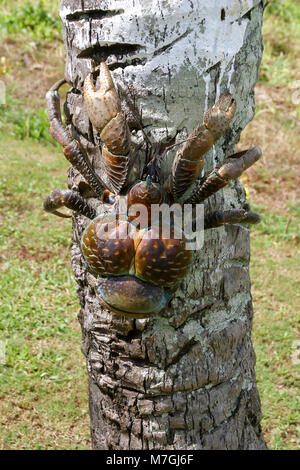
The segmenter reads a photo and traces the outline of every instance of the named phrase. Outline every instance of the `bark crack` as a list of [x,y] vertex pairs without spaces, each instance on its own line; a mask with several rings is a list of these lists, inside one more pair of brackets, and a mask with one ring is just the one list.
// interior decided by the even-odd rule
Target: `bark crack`
[[192,29],[188,28],[184,33],[171,42],[157,49],[153,52],[153,55],[154,57],[161,54],[170,49],[178,42],[187,36],[192,32]]
[[106,10],[97,9],[91,10],[86,10],[82,9],[82,11],[78,11],[67,15],[66,17],[67,21],[71,22],[85,20],[103,20],[101,19],[112,17],[124,13],[124,9]]
[[191,352],[192,348],[197,344],[197,342],[193,336],[184,346],[183,346],[181,350],[179,350],[177,354],[174,357],[171,362],[169,362],[167,366],[164,370],[168,370],[172,365],[179,363],[182,357]]

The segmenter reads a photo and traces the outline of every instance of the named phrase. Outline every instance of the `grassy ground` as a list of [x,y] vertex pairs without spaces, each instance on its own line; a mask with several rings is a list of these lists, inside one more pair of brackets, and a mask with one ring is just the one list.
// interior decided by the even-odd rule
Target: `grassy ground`
[[37,143],[27,140],[21,142],[0,133],[1,212],[0,221],[1,227],[0,250],[1,274],[0,338],[6,341],[6,364],[0,368],[0,416],[1,425],[0,448],[11,449],[65,449],[89,448],[89,432],[87,394],[87,381],[84,358],[80,349],[81,339],[80,330],[76,317],[78,306],[75,283],[71,274],[69,254],[71,223],[58,219],[51,219],[42,211],[41,204],[42,197],[54,188],[65,185],[66,165],[59,152],[54,146]]
[[265,10],[264,35],[265,50],[256,92],[257,111],[255,118],[243,132],[240,144],[240,148],[258,144],[262,147],[264,156],[242,179],[248,189],[251,206],[263,215],[263,222],[252,229],[251,248],[251,268],[252,290],[255,311],[253,333],[253,340],[257,358],[257,380],[262,404],[263,416],[262,425],[269,447],[273,449],[298,449],[300,444],[299,389],[300,339],[299,335],[300,287],[300,163],[299,155],[300,141],[300,47],[299,39],[300,17],[300,3],[295,1],[272,1]]
[[[63,74],[64,54],[59,24],[55,16],[59,0],[43,2],[31,1],[32,8],[23,1],[0,1],[0,79],[7,85],[7,105],[0,108],[0,246],[1,291],[0,304],[0,362],[2,345],[6,346],[6,361],[0,368],[0,449],[85,449],[90,447],[87,393],[87,380],[84,361],[80,348],[81,338],[76,316],[78,305],[69,259],[71,229],[70,222],[47,216],[41,209],[41,201],[53,188],[65,186],[67,166],[58,147],[49,139],[44,104],[44,95],[49,86]],[[257,377],[263,412],[262,425],[269,447],[273,449],[295,449],[299,447],[299,402],[296,397],[300,358],[299,317],[300,303],[299,274],[300,228],[300,163],[298,150],[300,146],[299,118],[300,114],[300,46],[297,37],[300,21],[300,7],[297,1],[272,1],[266,9],[264,29],[265,52],[256,93],[257,105],[256,117],[243,133],[240,147],[259,144],[264,150],[263,160],[242,179],[248,189],[251,206],[264,215],[263,222],[252,231],[252,250],[251,273],[255,315],[254,320],[253,339],[257,356]],[[14,8],[13,15],[7,14]]]

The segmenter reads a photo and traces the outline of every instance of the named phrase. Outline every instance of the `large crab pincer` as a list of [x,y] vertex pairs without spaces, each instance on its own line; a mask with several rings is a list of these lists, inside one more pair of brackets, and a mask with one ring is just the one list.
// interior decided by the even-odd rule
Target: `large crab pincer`
[[97,91],[94,84],[93,74],[88,75],[84,83],[84,94],[85,102],[89,117],[91,122],[98,133],[103,143],[102,150],[102,158],[104,159],[107,173],[112,191],[117,194],[122,188],[128,175],[131,165],[132,156],[130,152],[131,146],[131,138],[129,129],[124,115],[121,109],[121,103],[109,70],[106,63],[102,62],[97,70],[99,74],[100,87]]
[[[140,318],[156,314],[165,308],[193,264],[193,251],[188,249],[182,220],[171,216],[169,222],[169,235],[165,234],[162,226],[164,219],[153,207],[190,204],[199,204],[240,175],[260,158],[262,151],[257,147],[232,155],[200,181],[189,197],[184,194],[192,188],[204,166],[204,156],[229,127],[234,116],[236,104],[231,95],[225,95],[210,109],[205,114],[202,123],[192,131],[183,145],[176,154],[169,173],[165,174],[158,157],[152,165],[147,165],[133,185],[129,175],[132,168],[139,167],[126,118],[121,108],[121,103],[107,64],[101,63],[94,73],[88,75],[83,86],[84,101],[91,124],[101,140],[101,155],[106,178],[101,178],[92,167],[87,156],[68,128],[62,124],[58,91],[64,81],[59,82],[47,93],[48,111],[51,135],[63,146],[65,155],[72,165],[80,172],[99,200],[97,209],[77,192],[69,190],[55,190],[44,200],[44,210],[60,216],[67,216],[58,209],[66,207],[90,219],[82,235],[80,249],[88,270],[98,281],[96,292],[105,308],[122,315]],[[206,213],[204,217],[204,230],[225,224],[256,223],[261,219],[257,213],[237,208]],[[95,81],[97,73],[99,85]]]

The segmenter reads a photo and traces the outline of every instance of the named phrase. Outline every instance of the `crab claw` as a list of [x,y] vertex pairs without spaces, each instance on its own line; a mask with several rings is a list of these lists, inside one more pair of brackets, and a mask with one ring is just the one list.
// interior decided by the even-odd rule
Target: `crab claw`
[[131,146],[131,137],[129,128],[127,124],[126,119],[121,109],[121,103],[110,72],[106,63],[102,62],[96,70],[99,71],[100,88],[96,90],[92,73],[87,76],[84,83],[84,98],[89,118],[94,127],[99,134],[103,143],[102,152],[102,156],[105,164],[106,172],[109,183],[109,189],[116,194],[120,192],[127,180],[134,156],[130,150]]
[[85,80],[84,85],[84,98],[90,120],[94,126],[96,130],[100,133],[111,120],[116,117],[121,110],[121,105],[119,97],[111,76],[110,72],[106,63],[102,62],[96,70],[99,70],[100,89],[96,90],[93,79],[93,73],[89,74]]
[[214,137],[214,141],[218,140],[227,129],[235,113],[236,107],[236,101],[232,98],[231,94],[226,94],[221,97],[214,105],[214,106],[207,111],[204,116],[203,122],[206,128],[210,130]]

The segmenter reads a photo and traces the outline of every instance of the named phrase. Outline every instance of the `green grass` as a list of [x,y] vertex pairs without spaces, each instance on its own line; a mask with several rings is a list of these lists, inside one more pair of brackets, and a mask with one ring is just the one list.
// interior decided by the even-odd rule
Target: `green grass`
[[26,35],[30,39],[40,42],[45,41],[52,41],[52,40],[61,38],[61,23],[57,15],[55,9],[55,14],[50,13],[53,8],[50,7],[50,2],[45,2],[40,0],[35,2],[17,2],[17,6],[10,3],[8,8],[7,2],[1,2],[0,7],[3,7],[0,11],[0,33],[3,38],[8,37],[10,35]]
[[71,221],[57,219],[43,212],[41,206],[43,197],[56,187],[65,186],[67,164],[54,146],[37,144],[27,139],[21,144],[0,133],[0,189],[1,225],[0,248],[1,273],[0,324],[0,339],[6,343],[6,363],[0,367],[0,411],[2,426],[0,448],[11,449],[64,449],[89,448],[89,428],[87,410],[87,380],[84,359],[80,349],[81,337],[76,317],[79,310],[75,282],[71,273],[70,260]]
[[299,60],[300,46],[299,35],[300,13],[300,3],[295,0],[273,0],[267,6],[265,11],[264,28],[264,40],[265,46],[264,51],[264,55],[260,72],[260,80],[266,84],[275,86],[282,85],[291,86],[291,80],[299,80]]
[[300,241],[300,223],[299,205],[294,205],[291,203],[289,203],[290,209],[288,215],[281,212],[272,211],[268,209],[266,210],[263,205],[257,205],[253,208],[262,215],[262,220],[258,226],[257,224],[256,230],[262,237],[265,235],[269,237],[275,242],[287,241],[288,242],[297,237],[298,237]]
[[263,146],[264,154],[263,161],[255,166],[247,183],[252,191],[251,200],[253,208],[262,214],[263,218],[261,223],[251,230],[251,275],[254,310],[253,340],[257,359],[256,374],[263,412],[262,427],[269,447],[276,450],[299,449],[300,439],[300,405],[299,401],[300,357],[299,322],[300,300],[300,278],[299,274],[300,240],[299,177],[297,150],[300,146],[299,127],[300,105],[299,100],[293,99],[299,89],[300,51],[299,35],[300,21],[300,3],[295,1],[273,0],[266,6],[263,31],[265,48],[260,73],[260,85],[257,98],[258,105],[255,119],[245,132],[248,136],[247,144],[257,142]]
[[[299,321],[300,299],[299,264],[299,246],[285,240],[282,236],[282,225],[280,221],[273,226],[274,234],[266,233],[264,228],[257,228],[252,231],[251,246],[251,270],[252,290],[254,305],[254,317],[253,338],[257,361],[257,383],[262,403],[262,410],[263,414],[262,427],[270,448],[278,450],[298,449],[300,444],[300,411],[299,388],[300,383],[299,368],[299,363],[292,358],[295,351],[300,360]],[[279,232],[276,235],[276,226]]]
[[5,131],[18,139],[23,140],[26,138],[32,139],[40,142],[43,141],[55,144],[55,142],[51,137],[49,133],[49,123],[47,117],[47,113],[46,109],[40,109],[30,110],[29,107],[29,103],[26,103],[28,109],[24,109],[25,103],[13,98],[13,93],[9,90],[7,93],[7,101],[6,105],[0,107],[0,130]]

